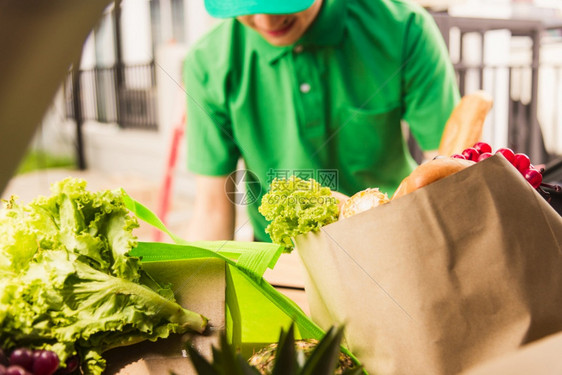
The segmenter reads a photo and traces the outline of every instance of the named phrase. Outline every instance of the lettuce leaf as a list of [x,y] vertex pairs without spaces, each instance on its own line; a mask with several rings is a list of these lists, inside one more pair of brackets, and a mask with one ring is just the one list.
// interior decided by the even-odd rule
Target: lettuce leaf
[[323,226],[337,221],[339,213],[337,199],[331,195],[331,190],[327,187],[323,187],[313,179],[303,180],[293,175],[287,179],[273,179],[268,192],[262,199],[259,211],[270,223],[265,230],[270,236],[273,242],[284,246],[286,252],[292,251],[294,245],[292,240],[295,236],[313,231],[317,231]]
[[142,270],[139,259],[128,255],[137,242],[132,232],[139,224],[125,207],[121,190],[96,192],[87,192],[85,180],[69,178],[53,185],[51,197],[39,197],[27,205],[20,204],[16,197],[12,197],[0,212],[0,342],[5,349],[18,346],[54,350],[62,361],[78,353],[83,362],[82,371],[86,374],[101,374],[105,366],[102,353],[111,348],[130,344],[145,340],[154,340],[190,330],[201,332],[206,328],[207,318],[178,306],[169,286],[160,285]]

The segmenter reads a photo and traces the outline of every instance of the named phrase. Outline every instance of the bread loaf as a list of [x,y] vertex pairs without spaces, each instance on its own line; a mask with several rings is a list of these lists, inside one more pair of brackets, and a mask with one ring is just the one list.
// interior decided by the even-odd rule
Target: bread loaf
[[440,157],[424,163],[419,166],[408,176],[402,181],[392,197],[392,199],[395,199],[412,192],[433,182],[453,174],[474,164],[476,162],[467,160],[447,157]]
[[472,146],[477,142],[481,140],[483,126],[486,118],[493,104],[493,100],[490,94],[483,91],[478,91],[471,94],[465,95],[453,111],[446,124],[440,143],[438,154],[444,156],[450,156],[456,153],[460,153],[465,149]]
[[358,192],[345,201],[341,209],[340,218],[346,218],[367,210],[389,202],[390,200],[387,194],[382,192],[377,188],[368,188]]

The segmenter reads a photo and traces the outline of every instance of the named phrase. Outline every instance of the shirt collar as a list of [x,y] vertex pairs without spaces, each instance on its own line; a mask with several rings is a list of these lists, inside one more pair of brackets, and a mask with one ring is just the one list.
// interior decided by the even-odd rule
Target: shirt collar
[[343,37],[346,13],[345,10],[346,0],[324,0],[320,11],[316,19],[301,39],[293,45],[282,47],[277,47],[270,44],[262,37],[257,33],[252,30],[248,30],[248,33],[252,35],[252,43],[257,46],[256,50],[261,54],[272,64],[293,49],[295,45],[301,44],[306,47],[323,46],[335,46],[339,44]]
[[298,43],[299,44],[321,46],[335,46],[341,41],[344,29],[346,14],[345,8],[346,4],[346,0],[324,0],[320,11],[317,18]]

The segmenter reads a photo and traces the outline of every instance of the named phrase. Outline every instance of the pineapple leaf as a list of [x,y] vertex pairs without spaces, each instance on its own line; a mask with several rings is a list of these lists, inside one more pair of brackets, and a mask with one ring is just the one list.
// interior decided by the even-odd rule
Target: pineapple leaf
[[275,355],[277,359],[272,371],[272,375],[291,375],[297,373],[297,366],[294,333],[294,325],[292,324],[287,332],[281,331],[277,349]]
[[213,358],[213,364],[210,363],[202,356],[192,346],[188,345],[187,348],[191,361],[198,375],[260,375],[256,369],[251,367],[243,357],[239,353],[235,353],[233,346],[229,345],[225,334],[222,334],[220,338],[220,350],[214,347],[212,348]]
[[[333,375],[339,363],[339,369],[348,368],[352,363],[344,364],[340,362],[341,341],[343,337],[343,328],[330,328],[320,342],[313,347],[311,354],[305,354],[303,350],[297,350],[294,335],[294,325],[292,324],[287,332],[281,330],[274,357],[273,368],[253,367],[256,363],[249,364],[227,339],[224,333],[220,336],[219,347],[212,347],[213,359],[211,364],[192,347],[188,345],[189,356],[198,375],[259,375],[263,374],[280,375]],[[359,366],[345,371],[342,375],[356,375],[365,374],[363,367]],[[255,358],[259,359],[260,352],[255,354]],[[298,356],[302,357],[300,362]],[[348,355],[347,359],[352,360]]]
[[187,350],[191,361],[194,367],[199,375],[219,375],[219,372],[202,356],[190,345],[187,345]]
[[225,334],[223,333],[220,337],[220,346],[221,350],[216,352],[221,354],[221,359],[222,370],[221,374],[238,375],[246,375],[245,369],[240,366],[239,361],[233,345],[229,344]]
[[213,346],[212,349],[213,362],[212,363],[214,368],[219,369],[223,367],[224,360],[223,359],[223,354],[220,349]]
[[247,360],[243,358],[239,353],[237,357],[238,362],[243,374],[246,375],[261,375],[259,371],[255,368],[251,366],[247,363]]
[[331,375],[333,374],[338,362],[340,350],[340,343],[343,336],[343,328],[336,329],[332,326],[323,338],[319,343],[311,354],[301,372],[299,373],[302,375]]

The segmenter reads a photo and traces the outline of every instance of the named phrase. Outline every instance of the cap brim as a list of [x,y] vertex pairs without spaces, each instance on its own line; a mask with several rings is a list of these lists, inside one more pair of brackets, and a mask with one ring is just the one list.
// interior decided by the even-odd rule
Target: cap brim
[[306,10],[313,4],[315,0],[205,0],[205,6],[208,12],[212,17],[221,18],[229,18],[246,15],[257,14],[288,14],[300,12]]

